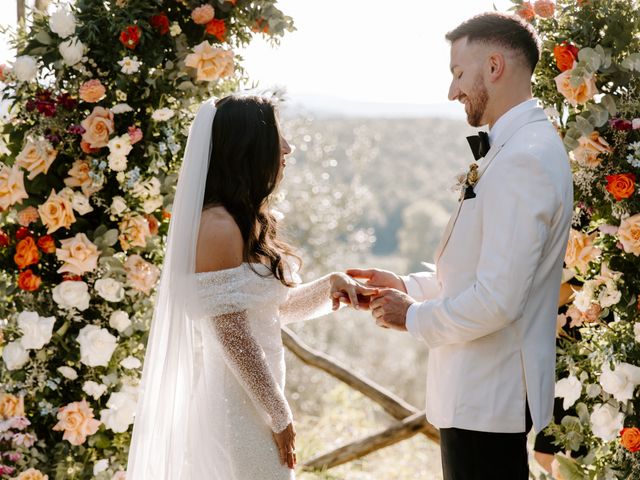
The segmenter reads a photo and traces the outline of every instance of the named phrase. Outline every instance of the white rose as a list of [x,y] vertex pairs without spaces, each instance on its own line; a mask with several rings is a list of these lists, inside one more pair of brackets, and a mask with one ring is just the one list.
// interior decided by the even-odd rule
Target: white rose
[[114,215],[119,215],[125,212],[128,208],[126,202],[124,198],[120,196],[116,196],[112,198],[112,203],[110,207],[110,212]]
[[94,464],[93,471],[94,476],[95,476],[104,471],[108,468],[109,464],[109,460],[107,459],[101,459]]
[[125,295],[124,289],[122,284],[116,280],[111,278],[103,278],[96,281],[94,287],[96,291],[101,297],[110,302],[119,302],[123,300]]
[[129,75],[135,73],[139,71],[140,63],[136,57],[131,57],[125,56],[123,59],[117,62],[121,67],[121,72]]
[[634,325],[634,332],[635,340],[640,343],[640,322],[635,322]]
[[137,369],[141,367],[141,361],[137,358],[133,356],[128,356],[120,362],[120,364],[123,368],[128,369]]
[[82,57],[84,56],[85,46],[80,40],[75,37],[70,39],[63,42],[59,46],[59,51],[63,58],[64,63],[69,66],[72,66],[81,61]]
[[83,384],[82,390],[88,395],[97,400],[101,396],[106,392],[107,386],[103,384],[99,384],[94,381],[88,381]]
[[77,373],[73,368],[66,366],[62,366],[57,369],[58,372],[66,378],[70,380],[74,380],[78,378],[78,374]]
[[128,134],[123,135],[114,137],[108,142],[108,146],[110,153],[109,157],[114,156],[114,157],[127,156],[132,149],[131,140]]
[[155,197],[157,198],[152,198],[148,199],[143,202],[143,211],[148,214],[149,214],[155,211],[163,205],[163,198],[161,197]]
[[30,82],[36,78],[38,70],[36,58],[26,55],[23,56],[18,56],[15,61],[12,70],[18,80],[24,82]]
[[575,295],[573,304],[583,313],[587,312],[591,306],[594,294],[595,282],[593,281],[586,281],[581,289]]
[[19,314],[17,321],[18,326],[22,333],[21,344],[24,349],[31,349],[38,350],[42,348],[51,340],[53,329],[55,322],[55,317],[40,317],[37,312],[24,311]]
[[612,371],[608,365],[604,366],[600,379],[600,384],[604,390],[614,396],[618,401],[623,402],[631,399],[636,386],[640,383],[640,367],[635,366],[624,362],[615,365]]
[[623,427],[624,415],[615,408],[609,404],[599,404],[594,406],[590,419],[592,426],[592,431],[594,435],[606,442],[612,441],[617,437],[619,432]]
[[2,356],[8,370],[16,370],[22,368],[26,364],[29,359],[29,354],[19,342],[15,341],[9,343],[5,345],[2,352]]
[[621,292],[617,288],[616,284],[614,280],[607,280],[605,283],[605,287],[600,292],[598,299],[599,304],[604,308],[607,308],[617,304],[621,298]]
[[170,119],[174,116],[174,112],[172,109],[168,108],[161,108],[156,110],[155,110],[152,115],[152,119],[156,121],[166,121]]
[[566,410],[574,404],[580,397],[582,389],[582,384],[576,376],[570,375],[569,377],[558,380],[555,387],[555,396],[564,399],[563,404],[563,408]]
[[59,307],[65,309],[76,308],[81,311],[85,310],[89,307],[90,295],[88,292],[88,285],[82,281],[64,281],[52,290],[53,300],[57,303]]
[[101,421],[105,424],[106,428],[110,429],[116,433],[121,433],[127,431],[129,426],[133,424],[137,401],[135,395],[126,391],[112,393],[106,405],[108,409],[101,410]]
[[127,329],[132,323],[126,311],[118,310],[112,313],[109,320],[109,325],[120,333]]
[[79,215],[84,215],[89,212],[93,211],[93,207],[90,205],[89,200],[86,196],[79,192],[75,192],[71,201],[72,207]]
[[127,167],[127,156],[118,156],[113,154],[109,154],[108,158],[108,162],[109,168],[113,171],[119,172],[123,172]]
[[169,32],[172,37],[177,37],[175,36],[181,35],[179,34],[183,32],[182,31],[180,26],[177,22],[173,22],[170,27],[170,28]]
[[52,31],[62,38],[67,38],[75,32],[76,26],[76,20],[72,12],[65,8],[61,8],[52,14],[49,21],[49,25]]
[[129,112],[133,111],[132,107],[129,105],[125,103],[121,103],[114,105],[111,109],[111,111],[115,114],[120,114]]
[[90,367],[103,366],[107,366],[117,346],[117,339],[105,329],[99,327],[95,325],[87,325],[80,330],[77,340],[80,345],[81,362]]

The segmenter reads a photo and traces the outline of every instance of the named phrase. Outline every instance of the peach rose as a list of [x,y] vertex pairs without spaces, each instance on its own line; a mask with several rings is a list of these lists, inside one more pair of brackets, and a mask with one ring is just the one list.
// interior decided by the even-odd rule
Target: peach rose
[[522,2],[522,4],[516,13],[520,17],[529,22],[535,18],[536,18],[536,13],[533,9],[533,5],[531,5],[531,2]]
[[148,295],[156,283],[160,272],[156,266],[146,261],[139,255],[130,255],[125,262],[125,269],[127,272],[127,280],[133,288]]
[[61,245],[56,251],[57,259],[65,263],[56,271],[59,273],[67,272],[78,275],[95,270],[97,266],[97,262],[100,252],[95,244],[92,243],[84,233],[78,233],[74,237],[62,240]]
[[80,187],[84,195],[88,197],[102,188],[100,185],[96,185],[90,175],[91,169],[89,160],[79,159],[75,160],[71,168],[68,172],[69,177],[65,178],[64,181],[65,185],[69,187]]
[[24,172],[15,164],[11,167],[2,164],[0,171],[0,211],[6,210],[12,205],[18,203],[22,203],[22,200],[28,198],[24,185]]
[[597,321],[603,309],[599,304],[591,303],[586,312],[583,312],[575,306],[571,305],[568,309],[566,315],[567,317],[571,318],[569,326],[570,328],[579,327],[586,323],[593,323]]
[[24,399],[22,396],[18,397],[11,394],[6,393],[2,393],[0,396],[0,418],[6,419],[12,417],[25,416],[24,403]]
[[634,173],[624,173],[622,174],[610,175],[606,176],[607,183],[606,188],[614,197],[617,202],[631,197],[635,190],[635,184],[636,178]]
[[23,290],[32,292],[38,290],[42,282],[41,277],[33,273],[31,269],[28,269],[21,272],[18,276],[18,287]]
[[17,216],[19,224],[24,227],[28,226],[39,219],[38,211],[35,207],[30,206],[18,212]]
[[114,114],[108,109],[96,106],[88,117],[81,122],[81,126],[86,130],[82,135],[82,139],[86,144],[89,149],[101,148],[107,146],[109,140],[109,136],[114,132]]
[[49,234],[63,227],[68,229],[76,220],[73,211],[71,203],[65,198],[56,194],[53,188],[46,202],[38,207],[38,211],[42,222],[48,228],[47,233]]
[[572,270],[576,269],[583,274],[587,271],[589,262],[600,256],[601,251],[592,244],[597,234],[587,235],[574,229],[571,229],[564,261],[567,268]]
[[29,468],[29,469],[19,474],[16,480],[48,480],[49,477],[38,470],[34,468]]
[[35,242],[32,237],[29,236],[19,241],[16,247],[16,253],[14,256],[14,260],[19,269],[22,270],[31,265],[39,263],[40,255]]
[[22,150],[16,158],[16,164],[29,172],[28,179],[31,180],[41,173],[47,173],[49,168],[57,156],[57,152],[48,140],[42,139],[33,140],[29,138]]
[[583,79],[583,81],[576,87],[571,86],[571,77],[573,69],[566,71],[555,77],[555,80],[558,91],[564,96],[571,105],[575,106],[583,104],[590,100],[598,92],[595,81],[595,76],[593,75]]
[[80,88],[79,93],[80,98],[84,101],[90,103],[95,103],[101,100],[105,96],[106,92],[105,88],[98,79],[92,79],[84,82]]
[[544,18],[549,18],[553,16],[555,9],[555,3],[551,0],[536,0],[534,4],[533,3],[533,8],[536,14]]
[[578,139],[579,145],[571,152],[574,159],[576,161],[583,166],[590,168],[594,168],[600,165],[602,161],[601,155],[604,155],[612,152],[613,150],[605,139],[599,135],[598,131],[593,131],[589,136],[582,136]]
[[119,225],[119,230],[120,232],[119,239],[121,247],[125,251],[134,246],[145,247],[146,245],[146,240],[150,235],[150,231],[148,222],[143,216],[137,215],[136,216],[126,215]]
[[215,47],[206,40],[194,47],[194,53],[187,55],[185,62],[186,67],[197,68],[197,80],[202,81],[213,81],[233,75],[234,70],[233,51],[225,50],[219,47]]
[[55,241],[51,235],[44,235],[37,240],[37,245],[43,252],[48,254],[55,253],[57,247],[56,246]]
[[196,8],[192,12],[191,16],[193,20],[196,24],[204,25],[211,21],[214,17],[215,13],[214,9],[210,4],[205,4],[201,6]]
[[633,427],[631,428],[623,428],[620,433],[621,437],[620,441],[624,448],[633,453],[640,451],[640,429]]
[[640,213],[626,218],[622,221],[617,233],[619,241],[622,245],[625,252],[628,253],[632,253],[637,256],[640,256]]
[[59,409],[57,414],[58,422],[53,428],[54,431],[64,431],[63,439],[68,441],[73,445],[82,445],[85,441],[87,436],[95,434],[102,423],[94,418],[94,414],[91,408],[87,403],[85,399],[81,401],[71,403]]

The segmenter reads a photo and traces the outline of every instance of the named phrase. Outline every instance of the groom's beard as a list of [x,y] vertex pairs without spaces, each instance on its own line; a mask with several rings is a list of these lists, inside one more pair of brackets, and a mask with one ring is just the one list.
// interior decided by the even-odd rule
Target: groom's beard
[[467,117],[469,125],[475,127],[479,127],[483,125],[482,119],[484,115],[489,98],[488,91],[480,74],[478,75],[474,83],[473,88],[469,95],[467,95]]

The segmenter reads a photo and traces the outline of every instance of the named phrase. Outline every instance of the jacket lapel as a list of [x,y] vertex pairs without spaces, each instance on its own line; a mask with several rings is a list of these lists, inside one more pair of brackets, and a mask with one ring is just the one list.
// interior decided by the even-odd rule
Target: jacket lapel
[[[531,123],[541,121],[548,121],[543,109],[538,107],[526,111],[517,117],[513,121],[494,142],[487,154],[480,162],[478,170],[478,183],[481,179],[483,174],[494,159],[514,134],[522,128]],[[434,263],[437,265],[448,243],[461,210],[464,200],[460,200],[458,204],[457,209],[451,217],[444,231],[443,235],[434,255]]]

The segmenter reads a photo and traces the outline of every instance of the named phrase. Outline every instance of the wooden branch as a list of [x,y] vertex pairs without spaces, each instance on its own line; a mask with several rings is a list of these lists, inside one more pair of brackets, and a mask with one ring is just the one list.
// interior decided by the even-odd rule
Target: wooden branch
[[378,450],[400,442],[421,432],[436,443],[440,444],[440,436],[438,430],[426,421],[425,411],[421,411],[395,424],[383,431],[338,448],[330,452],[314,458],[303,464],[303,470],[328,469],[358,459]]
[[397,420],[401,420],[419,412],[416,408],[388,390],[365,377],[352,372],[337,360],[304,344],[297,335],[285,326],[282,330],[283,342],[291,352],[306,364],[313,366],[330,374],[379,404],[384,410]]
[[17,23],[19,24],[24,20],[25,16],[25,0],[17,0]]

